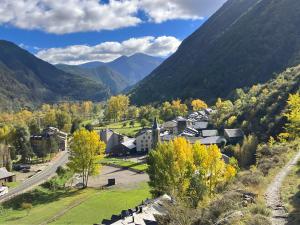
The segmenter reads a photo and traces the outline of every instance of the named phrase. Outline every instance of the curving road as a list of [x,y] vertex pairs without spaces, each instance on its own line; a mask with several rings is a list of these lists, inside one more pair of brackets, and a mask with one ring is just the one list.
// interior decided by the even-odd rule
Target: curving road
[[0,197],[0,203],[8,200],[13,197],[23,193],[42,183],[51,177],[56,173],[56,169],[60,166],[62,166],[66,164],[68,160],[68,153],[69,152],[65,151],[60,153],[58,157],[51,162],[51,164],[41,171],[29,178],[24,181],[18,186],[14,188],[9,190],[9,192],[5,195]]

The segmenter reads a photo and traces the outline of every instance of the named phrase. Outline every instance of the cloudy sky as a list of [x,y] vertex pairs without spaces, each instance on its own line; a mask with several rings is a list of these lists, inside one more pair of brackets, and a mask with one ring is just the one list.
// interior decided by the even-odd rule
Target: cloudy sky
[[182,40],[203,24],[207,18],[213,14],[226,0],[1,0],[0,9],[0,39],[12,41],[43,59],[52,63],[78,64],[90,61],[110,61],[122,55],[131,55],[138,52],[145,53],[153,56],[166,57],[175,52]]

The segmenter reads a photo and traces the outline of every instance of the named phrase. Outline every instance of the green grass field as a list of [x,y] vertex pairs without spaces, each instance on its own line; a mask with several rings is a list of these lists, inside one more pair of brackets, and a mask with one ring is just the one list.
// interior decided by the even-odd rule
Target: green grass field
[[[134,126],[130,126],[130,121],[124,121],[122,122],[113,123],[103,127],[95,127],[96,130],[99,130],[107,128],[114,130],[119,133],[124,135],[134,137],[139,130],[143,128],[139,122],[135,122]],[[124,123],[126,123],[126,126],[123,126]]]
[[[9,203],[4,204],[0,208],[0,224],[11,225],[11,224],[18,225],[36,225],[52,221],[53,218],[58,219],[52,222],[52,224],[81,224],[91,224],[99,222],[105,218],[110,218],[111,214],[119,213],[122,209],[136,206],[138,204],[143,200],[150,196],[149,189],[147,184],[141,184],[140,186],[132,189],[120,189],[98,190],[89,188],[84,190],[60,191],[53,192],[47,189],[40,187],[31,192],[18,197]],[[32,203],[33,207],[27,216],[26,210],[21,210],[20,205],[23,202],[28,202]]]
[[150,196],[148,187],[146,184],[142,184],[141,186],[135,189],[114,189],[103,191],[99,191],[95,193],[92,198],[90,198],[78,206],[69,211],[57,220],[51,224],[61,225],[62,224],[87,224],[100,223],[104,219],[110,219],[112,214],[118,214],[124,209],[132,208],[141,203],[141,201],[145,199]]
[[115,158],[105,158],[101,160],[101,163],[106,164],[110,164],[126,168],[129,168],[134,169],[138,171],[145,172],[148,167],[149,166],[145,163],[139,163],[128,160],[121,159]]

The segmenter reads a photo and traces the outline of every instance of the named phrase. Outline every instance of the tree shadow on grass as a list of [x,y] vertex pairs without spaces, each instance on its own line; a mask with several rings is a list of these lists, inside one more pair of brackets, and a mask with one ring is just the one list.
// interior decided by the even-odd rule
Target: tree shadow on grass
[[34,190],[27,193],[22,194],[10,200],[9,200],[2,204],[4,208],[8,209],[11,208],[15,210],[17,210],[21,209],[21,207],[22,203],[27,202],[25,203],[30,203],[34,206],[39,205],[46,204],[57,201],[63,198],[70,197],[75,195],[78,194],[78,191],[59,190],[53,191],[43,188],[38,188]]
[[[289,213],[288,219],[289,221],[287,225],[299,225],[300,223],[300,183],[298,186],[298,192],[293,196],[290,199],[291,204],[293,205],[294,209],[293,211]],[[296,173],[299,179],[300,177],[300,160],[297,165],[298,167],[298,169]]]

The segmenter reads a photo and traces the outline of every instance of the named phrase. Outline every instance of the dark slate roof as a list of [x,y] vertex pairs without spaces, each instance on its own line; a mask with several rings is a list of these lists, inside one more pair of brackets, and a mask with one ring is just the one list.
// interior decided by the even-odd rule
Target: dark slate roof
[[243,137],[244,135],[244,131],[243,133],[242,129],[224,129],[224,134],[225,134],[230,138],[239,137]]
[[208,122],[204,121],[196,121],[198,122],[194,122],[196,123],[191,126],[195,129],[206,129],[208,126]]
[[205,137],[218,136],[219,135],[218,130],[202,130],[202,136]]
[[207,145],[216,144],[226,143],[227,142],[225,138],[222,136],[215,136],[211,137],[208,137],[200,139],[201,144]]

